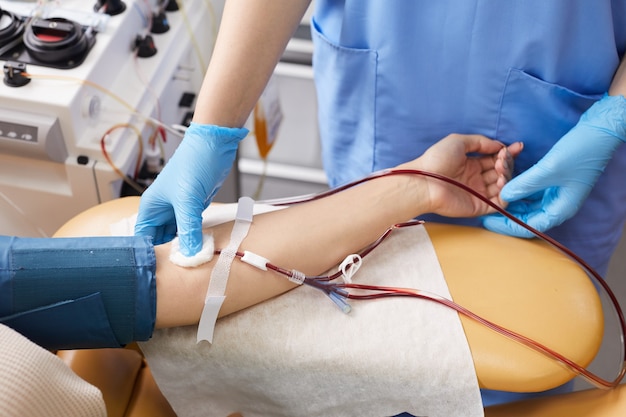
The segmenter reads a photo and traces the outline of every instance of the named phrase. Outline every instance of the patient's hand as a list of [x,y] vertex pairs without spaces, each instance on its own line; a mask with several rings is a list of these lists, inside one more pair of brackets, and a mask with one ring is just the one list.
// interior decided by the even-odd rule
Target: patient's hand
[[[518,142],[506,147],[501,143],[480,135],[468,135],[452,134],[432,146],[419,158],[397,168],[418,169],[443,175],[466,185],[503,208],[505,204],[499,197],[500,191],[507,181],[511,178],[513,166],[513,159],[523,150],[523,144]],[[436,179],[429,179],[427,197],[433,212],[450,217],[472,217],[494,212],[494,209],[465,191],[457,187]]]

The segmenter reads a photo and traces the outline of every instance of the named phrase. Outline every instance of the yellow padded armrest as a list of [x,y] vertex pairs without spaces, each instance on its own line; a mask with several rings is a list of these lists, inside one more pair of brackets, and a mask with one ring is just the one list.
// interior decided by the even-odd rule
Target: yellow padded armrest
[[[589,365],[601,345],[603,334],[603,316],[601,302],[595,287],[584,271],[574,262],[542,241],[514,238],[475,228],[427,223],[426,228],[431,238],[451,294],[456,302],[487,319],[539,342],[581,365]],[[575,376],[560,364],[538,353],[462,316],[461,320],[469,343],[481,387],[516,392],[531,392],[554,388]]]

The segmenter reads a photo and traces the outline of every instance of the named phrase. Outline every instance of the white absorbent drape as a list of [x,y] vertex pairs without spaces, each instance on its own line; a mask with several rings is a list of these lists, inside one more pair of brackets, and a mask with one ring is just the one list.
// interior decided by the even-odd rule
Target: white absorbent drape
[[[151,341],[140,343],[158,385],[180,417],[203,416],[224,416],[239,410],[245,417],[388,416],[407,411],[414,415],[443,416],[483,416],[483,411],[479,389],[469,348],[457,313],[430,301],[408,298],[393,298],[365,301],[352,301],[352,311],[346,315],[318,290],[303,286],[263,303],[219,320],[216,326],[213,343],[196,343],[196,326],[156,331]],[[451,297],[427,232],[423,225],[397,230],[380,246],[363,260],[363,265],[353,278],[353,282],[415,288]]]

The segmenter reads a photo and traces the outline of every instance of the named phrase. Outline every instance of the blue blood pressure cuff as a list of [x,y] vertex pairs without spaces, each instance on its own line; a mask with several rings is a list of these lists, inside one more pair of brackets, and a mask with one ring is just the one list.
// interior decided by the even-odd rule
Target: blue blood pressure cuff
[[25,238],[0,236],[0,322],[14,329],[41,346],[51,350],[60,349],[120,347],[130,342],[148,340],[153,332],[156,315],[156,259],[150,238],[140,237],[39,238]]

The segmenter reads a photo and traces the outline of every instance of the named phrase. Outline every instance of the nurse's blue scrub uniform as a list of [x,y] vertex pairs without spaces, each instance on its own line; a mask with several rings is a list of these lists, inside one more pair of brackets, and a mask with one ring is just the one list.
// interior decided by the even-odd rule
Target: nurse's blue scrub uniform
[[[320,130],[325,168],[332,187],[415,158],[432,144],[451,133],[481,134],[507,143],[523,140],[526,149],[516,161],[516,172],[526,170],[542,157],[578,120],[581,114],[607,91],[626,48],[626,0],[436,0],[317,0],[312,29],[315,46],[314,67],[318,96]],[[621,147],[616,154],[578,214],[573,218],[550,231],[551,235],[581,256],[602,274],[606,273],[611,254],[619,240],[626,214],[626,147]],[[503,401],[506,393],[483,392],[485,406]],[[480,221],[473,219],[462,222],[478,225]]]

